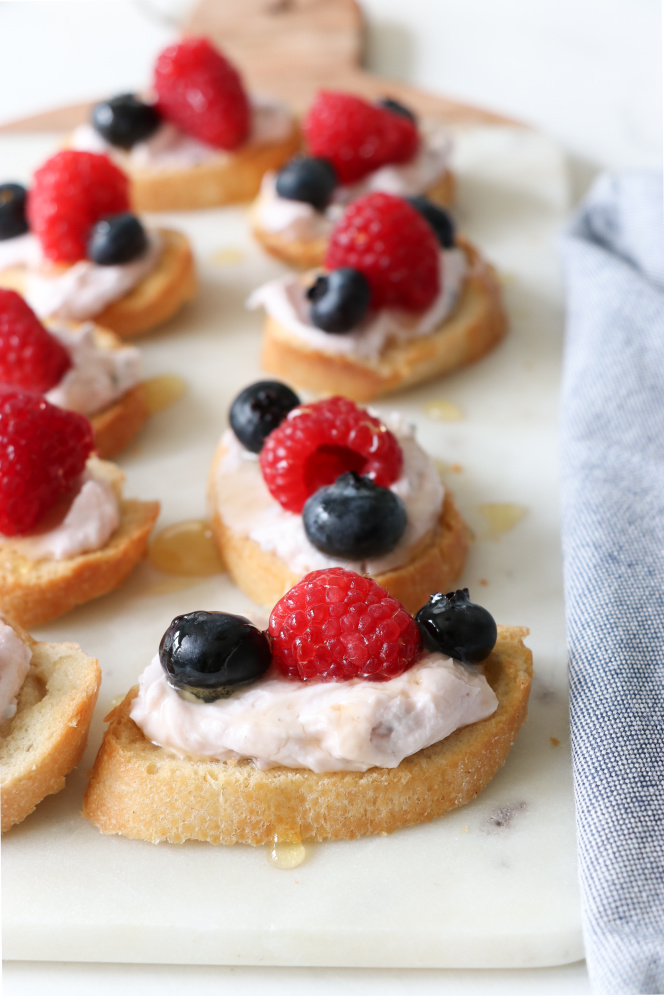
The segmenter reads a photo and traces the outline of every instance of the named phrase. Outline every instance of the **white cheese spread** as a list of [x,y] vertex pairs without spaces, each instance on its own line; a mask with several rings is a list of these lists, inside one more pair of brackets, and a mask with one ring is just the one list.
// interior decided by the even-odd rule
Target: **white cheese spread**
[[440,292],[430,307],[421,314],[413,314],[394,308],[385,308],[372,312],[353,330],[344,334],[329,334],[313,326],[310,320],[310,303],[306,296],[306,286],[299,274],[291,273],[271,281],[254,291],[247,302],[249,308],[263,307],[276,322],[311,348],[323,353],[354,356],[367,361],[377,360],[390,343],[401,344],[430,334],[443,324],[455,307],[468,272],[468,264],[465,252],[459,248],[440,251]]
[[17,697],[28,673],[32,655],[32,651],[19,637],[11,626],[0,619],[0,723],[12,718],[16,714],[17,706]]
[[455,730],[490,716],[497,707],[497,698],[482,673],[438,654],[426,654],[405,673],[382,683],[357,679],[341,682],[300,682],[269,672],[263,679],[225,699],[210,703],[187,701],[168,683],[157,655],[143,673],[129,714],[149,740],[180,755],[220,760],[250,758],[260,770],[278,765],[317,771],[365,771],[373,767],[394,768],[406,757],[449,736]]
[[307,538],[301,515],[286,510],[272,497],[264,481],[257,456],[245,449],[229,429],[222,438],[224,454],[217,467],[216,486],[216,510],[228,529],[237,534],[252,539],[265,551],[273,553],[295,573],[302,575],[310,571],[334,567],[346,567],[359,573],[380,574],[406,563],[411,559],[413,547],[438,524],[443,503],[444,488],[433,462],[415,441],[413,429],[397,414],[383,420],[397,437],[403,453],[402,475],[390,487],[403,500],[407,518],[406,532],[393,550],[383,556],[362,562],[344,560],[329,556],[316,549]]
[[49,330],[67,350],[72,360],[72,365],[57,385],[46,393],[45,398],[54,405],[89,416],[93,415],[109,407],[139,383],[141,378],[141,356],[138,348],[125,346],[115,349],[105,348],[96,341],[94,324],[87,323],[75,329],[65,328],[50,322]]

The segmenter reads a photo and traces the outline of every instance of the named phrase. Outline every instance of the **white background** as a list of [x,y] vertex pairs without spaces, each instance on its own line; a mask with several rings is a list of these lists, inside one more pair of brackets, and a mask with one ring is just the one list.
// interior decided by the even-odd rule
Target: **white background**
[[[527,122],[555,138],[569,153],[574,195],[578,198],[598,169],[659,165],[662,149],[660,8],[657,0],[407,0],[363,0],[367,21],[367,65],[384,76],[407,80],[457,99],[473,102]],[[0,2],[0,122],[61,104],[141,86],[156,52],[170,39],[189,4],[182,0],[51,2]],[[379,993],[383,996],[405,993],[582,993],[590,991],[584,966],[524,972],[445,972],[190,968],[143,966],[110,966],[28,965],[13,963],[4,966],[6,995],[41,993],[139,993],[143,996],[179,994],[184,990],[205,996],[231,985],[239,996],[269,993],[337,993],[342,986],[350,993]]]

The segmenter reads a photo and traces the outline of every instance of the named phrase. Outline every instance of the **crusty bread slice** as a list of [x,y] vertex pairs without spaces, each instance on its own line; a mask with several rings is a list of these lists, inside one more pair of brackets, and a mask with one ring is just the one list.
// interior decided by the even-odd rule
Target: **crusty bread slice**
[[479,359],[502,339],[507,329],[507,319],[503,309],[499,284],[494,270],[468,242],[460,242],[468,257],[469,273],[455,310],[444,323],[432,333],[401,344],[390,344],[376,360],[321,352],[313,348],[270,316],[266,318],[261,362],[265,369],[297,385],[322,395],[342,394],[357,401],[369,401],[381,395],[434,379]]
[[[282,261],[299,268],[310,269],[322,266],[328,243],[327,236],[307,241],[290,239],[278,233],[267,230],[260,224],[260,196],[252,206],[250,214],[250,223],[253,235],[266,251]],[[446,170],[433,187],[424,193],[428,198],[443,207],[451,207],[454,201],[456,182],[452,171]]]
[[[467,556],[469,541],[468,529],[450,494],[446,491],[437,528],[424,536],[414,547],[406,564],[375,576],[375,580],[413,613],[423,606],[433,591],[447,590],[461,573]],[[209,481],[209,498],[211,509],[211,528],[221,558],[233,580],[253,601],[270,608],[300,580],[300,575],[293,572],[286,563],[273,553],[263,550],[257,542],[230,529],[223,521],[218,510],[217,494],[218,468],[224,454],[224,447],[220,444],[213,460]]]
[[125,394],[112,405],[100,412],[90,417],[94,434],[95,444],[98,454],[103,459],[110,458],[125,448],[135,438],[150,414],[146,401],[143,384],[139,383]]
[[14,626],[22,639],[31,646],[33,654],[30,669],[19,695],[16,716],[0,725],[0,804],[2,833],[24,819],[45,796],[56,793],[64,787],[66,775],[79,763],[84,749],[101,679],[101,670],[97,660],[87,656],[76,643],[54,644],[34,641],[29,635]]
[[521,642],[529,630],[515,627],[499,627],[498,643],[483,669],[500,702],[494,715],[454,732],[448,738],[405,759],[395,769],[373,768],[364,773],[344,772],[314,773],[308,770],[279,767],[261,771],[250,761],[228,762],[182,759],[148,741],[128,715],[137,687],[108,715],[109,726],[94,765],[82,812],[102,831],[155,842],[166,840],[177,843],[190,839],[229,844],[240,842],[257,845],[275,841],[350,839],[369,834],[390,833],[402,827],[431,820],[474,799],[501,767],[525,718],[532,674],[532,654]]
[[129,159],[123,159],[123,167],[131,180],[131,199],[135,209],[143,211],[190,210],[251,201],[258,193],[263,175],[270,170],[277,169],[300,149],[300,130],[294,123],[290,133],[280,141],[271,143],[249,142],[231,154],[222,153],[217,157],[191,167],[169,168],[136,168]]
[[[133,338],[147,332],[172,317],[184,303],[194,297],[197,289],[197,281],[193,254],[189,241],[182,233],[168,229],[159,229],[163,242],[163,250],[156,268],[130,292],[92,317],[95,323],[110,330],[123,339]],[[27,269],[21,266],[8,268],[0,271],[0,287],[12,289],[25,294]]]
[[130,499],[120,501],[121,522],[119,526],[106,545],[100,549],[63,560],[30,560],[9,545],[0,545],[0,610],[25,627],[43,624],[69,611],[76,606],[113,590],[119,586],[146,555],[149,535],[158,516],[159,502],[144,502]]

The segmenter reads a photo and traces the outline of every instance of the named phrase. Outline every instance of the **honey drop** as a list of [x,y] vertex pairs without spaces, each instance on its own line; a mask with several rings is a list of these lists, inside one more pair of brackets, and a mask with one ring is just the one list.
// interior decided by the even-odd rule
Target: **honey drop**
[[157,533],[150,548],[149,558],[152,565],[165,573],[183,575],[188,577],[207,576],[219,573],[224,569],[218,554],[209,523],[204,520],[188,520],[167,527]]
[[463,412],[458,406],[446,400],[440,399],[429,403],[424,406],[424,412],[431,419],[439,421],[457,421],[463,419]]
[[296,868],[303,864],[306,856],[306,850],[304,845],[300,843],[291,843],[274,841],[268,852],[268,860],[271,865],[282,870],[291,870]]
[[476,510],[485,518],[486,526],[478,538],[483,539],[498,540],[501,535],[512,530],[524,517],[527,513],[527,507],[513,503],[487,503],[478,506]]
[[186,388],[186,382],[177,375],[168,374],[149,379],[143,384],[145,401],[149,412],[153,414],[169,406],[182,396]]

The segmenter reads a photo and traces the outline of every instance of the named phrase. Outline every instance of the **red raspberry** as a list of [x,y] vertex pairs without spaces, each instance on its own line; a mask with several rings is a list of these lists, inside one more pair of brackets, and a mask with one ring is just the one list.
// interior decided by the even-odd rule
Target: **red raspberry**
[[47,331],[25,301],[15,291],[0,289],[0,381],[21,388],[43,394],[58,383],[72,364],[70,355],[58,339]]
[[338,681],[361,678],[380,682],[398,676],[413,665],[422,652],[421,636],[417,625],[399,601],[385,591],[376,581],[342,568],[334,568],[309,573],[276,604],[271,615],[268,630],[273,646],[273,662],[281,672],[293,678]]
[[316,97],[304,121],[303,128],[310,154],[329,160],[334,166],[340,183],[346,184],[354,182],[386,164],[407,162],[415,156],[419,142],[417,127],[410,119],[369,103],[359,97],[344,93],[321,91]]
[[159,55],[155,67],[154,85],[158,98],[158,106],[164,116],[174,122],[181,130],[214,147],[231,151],[245,141],[249,133],[251,121],[250,105],[240,76],[235,69],[206,38],[191,37],[170,46]]
[[5,388],[0,391],[0,533],[9,536],[25,533],[35,527],[60,496],[72,490],[94,446],[92,427],[85,416],[55,407],[36,395],[13,388]]
[[403,199],[386,193],[372,193],[352,203],[332,232],[324,264],[329,271],[345,266],[357,269],[365,275],[371,286],[371,302],[374,307],[395,307],[414,312],[422,312],[432,305],[440,290],[439,249],[433,229],[416,209]]
[[270,493],[286,510],[299,513],[310,496],[321,487],[331,484],[343,473],[353,471],[369,477],[379,485],[387,487],[399,477],[402,465],[402,452],[396,437],[378,420],[346,398],[334,397],[318,402],[300,405],[291,410],[282,422],[268,437],[260,453],[261,470]]
[[129,186],[127,177],[107,156],[83,151],[64,150],[51,157],[36,171],[27,201],[27,216],[30,228],[39,237],[45,256],[55,262],[72,263],[86,257],[87,243],[91,227],[103,217],[127,211],[129,207]]

